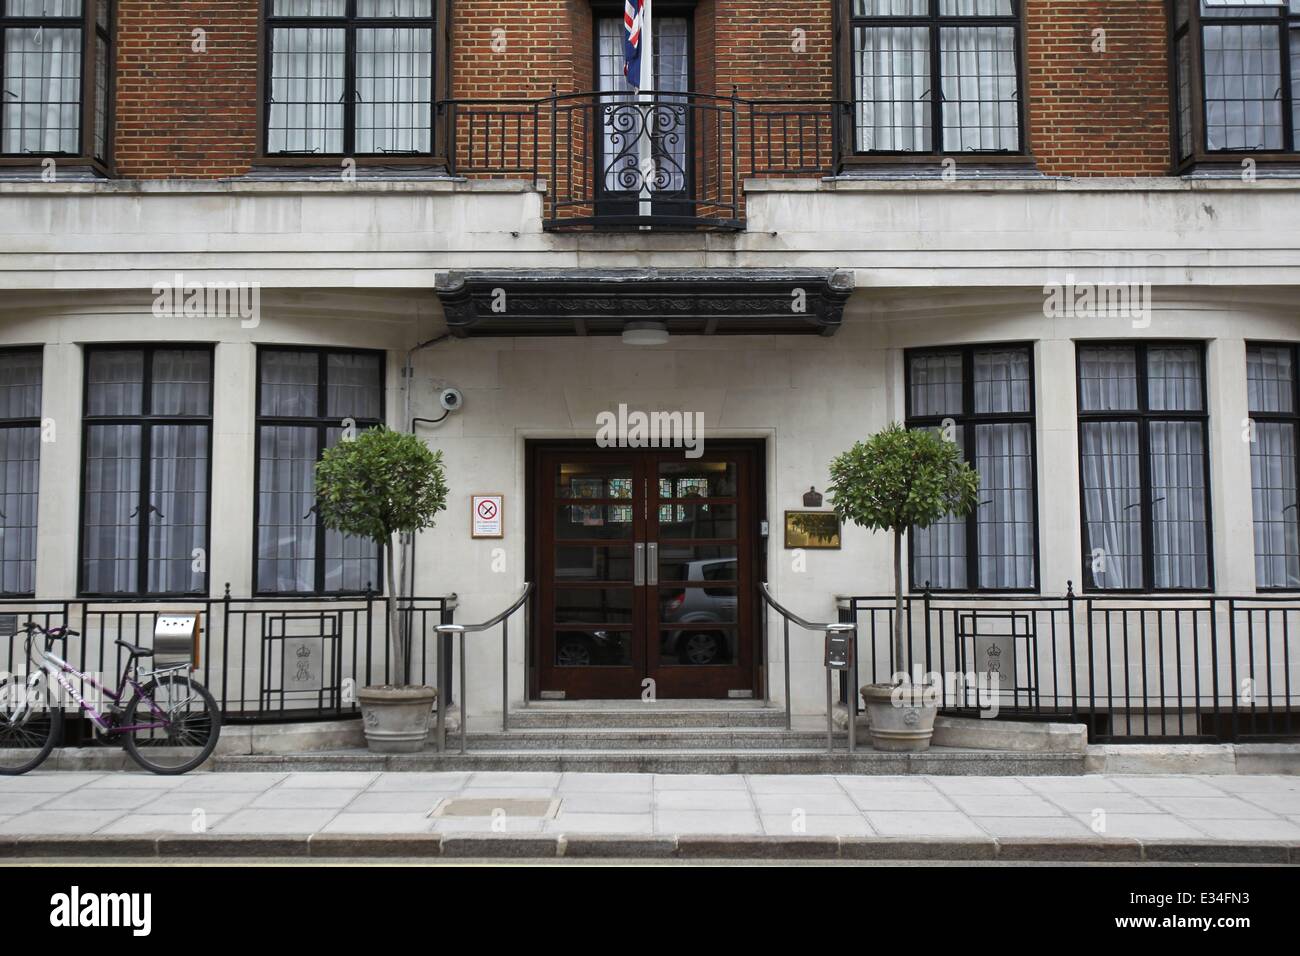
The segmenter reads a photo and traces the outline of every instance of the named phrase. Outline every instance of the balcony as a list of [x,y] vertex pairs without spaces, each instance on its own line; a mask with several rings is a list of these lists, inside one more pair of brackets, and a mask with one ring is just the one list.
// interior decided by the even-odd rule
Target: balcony
[[845,103],[808,99],[745,99],[704,93],[663,91],[635,96],[597,92],[556,94],[539,99],[447,100],[438,105],[448,140],[449,172],[469,179],[511,177],[530,179],[545,189],[543,224],[547,230],[741,230],[745,228],[743,182],[752,177],[819,177],[833,174],[838,165],[838,146],[848,115]]

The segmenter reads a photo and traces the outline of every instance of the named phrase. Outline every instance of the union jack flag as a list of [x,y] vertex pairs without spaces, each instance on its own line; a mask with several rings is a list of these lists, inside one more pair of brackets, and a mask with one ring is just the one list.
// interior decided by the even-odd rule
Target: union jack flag
[[648,0],[625,0],[624,13],[625,32],[624,41],[624,75],[627,83],[634,88],[641,88],[641,35],[644,6]]

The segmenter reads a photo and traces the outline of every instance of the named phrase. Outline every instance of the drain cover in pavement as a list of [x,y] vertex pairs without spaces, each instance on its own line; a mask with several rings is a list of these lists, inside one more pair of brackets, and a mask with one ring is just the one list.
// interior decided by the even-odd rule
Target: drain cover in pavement
[[472,817],[492,817],[499,812],[511,817],[547,817],[551,815],[558,801],[544,798],[454,798],[443,801],[434,811],[433,816]]

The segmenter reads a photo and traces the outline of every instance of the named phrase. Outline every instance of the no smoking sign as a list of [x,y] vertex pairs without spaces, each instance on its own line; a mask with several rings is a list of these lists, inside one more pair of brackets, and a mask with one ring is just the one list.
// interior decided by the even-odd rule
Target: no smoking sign
[[471,533],[473,538],[503,538],[503,520],[504,508],[502,495],[495,494],[473,495],[471,501]]

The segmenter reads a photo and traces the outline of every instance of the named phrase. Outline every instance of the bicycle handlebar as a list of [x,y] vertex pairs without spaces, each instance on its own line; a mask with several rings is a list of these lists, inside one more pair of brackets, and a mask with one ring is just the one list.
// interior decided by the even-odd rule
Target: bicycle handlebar
[[70,628],[58,626],[51,628],[46,628],[39,625],[29,619],[24,628],[29,635],[38,632],[52,640],[66,639],[69,636],[80,636],[80,632]]

